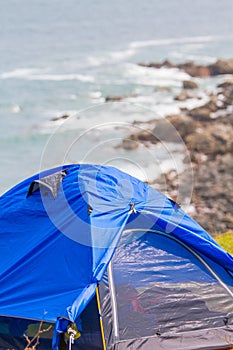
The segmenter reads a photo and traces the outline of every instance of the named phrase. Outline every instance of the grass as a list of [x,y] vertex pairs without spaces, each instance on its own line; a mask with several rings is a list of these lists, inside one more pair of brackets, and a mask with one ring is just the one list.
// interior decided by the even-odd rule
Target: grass
[[219,244],[228,252],[232,255],[233,255],[233,230],[231,230],[219,235],[215,237],[215,239],[217,242]]

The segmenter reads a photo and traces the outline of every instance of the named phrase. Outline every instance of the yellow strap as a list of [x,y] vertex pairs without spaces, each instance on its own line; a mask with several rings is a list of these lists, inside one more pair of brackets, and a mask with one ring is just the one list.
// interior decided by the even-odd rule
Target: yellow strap
[[103,350],[104,350],[108,349],[106,347],[106,343],[105,339],[104,330],[102,318],[101,311],[100,299],[98,287],[97,285],[96,289],[96,293],[97,303],[100,319],[100,325],[102,340],[103,346]]

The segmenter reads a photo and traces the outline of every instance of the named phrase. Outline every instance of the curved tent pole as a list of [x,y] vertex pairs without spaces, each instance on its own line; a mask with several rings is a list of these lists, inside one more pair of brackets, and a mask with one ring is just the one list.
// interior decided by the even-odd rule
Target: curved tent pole
[[96,295],[98,310],[99,314],[99,318],[101,333],[102,340],[103,346],[103,350],[104,350],[108,349],[106,347],[106,343],[105,339],[103,323],[102,316],[100,300],[99,292],[99,288],[97,285],[96,290]]
[[114,337],[117,342],[119,339],[119,333],[118,320],[117,305],[115,289],[114,281],[113,277],[112,260],[111,260],[108,266],[108,270],[107,271],[108,275],[109,289],[111,298],[113,317],[113,323]]
[[158,234],[165,236],[175,241],[186,249],[198,259],[211,274],[219,283],[232,298],[233,298],[233,293],[230,289],[221,279],[209,265],[198,253],[181,241],[175,237],[168,234],[167,233],[154,230],[150,229],[145,229],[142,228],[138,229],[130,229],[123,231],[123,235],[126,234],[128,234],[134,232],[147,232],[151,233]]

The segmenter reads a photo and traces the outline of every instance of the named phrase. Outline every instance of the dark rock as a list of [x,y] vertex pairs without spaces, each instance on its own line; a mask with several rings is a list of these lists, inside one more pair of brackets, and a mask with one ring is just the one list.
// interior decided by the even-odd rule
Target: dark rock
[[121,95],[117,96],[108,96],[105,98],[105,102],[114,102],[121,101],[126,98],[128,97]]
[[[213,146],[214,140],[213,136],[206,132],[207,131],[202,130],[202,132],[198,132],[191,135],[187,136],[186,141],[187,146],[189,150],[193,153],[198,152],[198,153],[211,154],[213,153]],[[192,157],[192,160],[196,159]]]
[[219,118],[221,121],[221,123],[226,124],[228,124],[233,125],[233,114],[227,114],[223,117]]
[[138,143],[134,140],[129,138],[124,138],[126,139],[123,139],[122,143],[122,147],[127,150],[133,150],[137,148],[138,147]]
[[128,136],[127,135],[127,140],[128,139],[141,142],[148,143],[148,142],[154,144],[158,143],[160,141],[156,137],[151,130],[141,130],[137,132]]
[[216,86],[219,88],[224,89],[231,87],[233,87],[233,78],[232,80],[228,80]]
[[186,101],[188,99],[197,98],[197,96],[190,90],[182,90],[174,99],[174,100],[179,101]]
[[166,142],[170,142],[179,143],[182,141],[180,136],[178,132],[174,126],[168,121],[170,120],[162,119],[157,121],[153,130],[152,133],[157,140]]
[[210,71],[211,75],[215,76],[216,75],[229,74],[233,74],[233,59],[229,59],[231,60],[218,60],[213,64],[209,65],[208,67]]
[[184,102],[182,101],[186,101],[188,99],[188,95],[186,91],[184,90],[182,90],[178,95],[174,97],[174,100]]
[[186,140],[187,136],[195,132],[196,128],[197,128],[197,124],[192,118],[188,116],[183,114],[184,115],[173,115],[167,116],[167,120],[170,122],[171,122],[178,132],[183,140]]
[[57,121],[65,119],[68,119],[69,117],[69,115],[65,115],[67,114],[57,117],[52,118],[51,121]]
[[222,102],[220,101],[218,100],[216,96],[212,96],[208,102],[204,105],[201,107],[204,108],[209,109],[210,113],[216,112],[220,107],[220,102],[221,102],[222,105]]
[[199,107],[195,108],[190,111],[189,110],[189,115],[195,119],[195,120],[200,121],[209,121],[211,117],[211,112],[210,108],[201,106],[202,107]]
[[211,75],[209,68],[206,66],[201,65],[197,65],[192,62],[185,62],[187,63],[178,64],[177,67],[182,70],[183,70],[188,74],[193,77],[207,77]]
[[222,96],[223,100],[224,107],[226,108],[228,106],[232,106],[233,104],[233,85],[228,83],[227,83],[225,88],[220,92],[219,92],[218,96]]
[[140,63],[137,65],[144,67],[150,68],[154,68],[159,69],[163,67],[168,68],[173,68],[176,66],[173,63],[168,60],[164,60],[164,61],[160,63],[156,62],[144,63]]
[[197,89],[198,87],[198,85],[195,81],[191,80],[186,80],[184,81],[183,82],[183,88],[186,89]]
[[179,69],[183,70],[188,74],[193,77],[204,77],[220,75],[225,74],[233,74],[233,59],[229,59],[231,60],[218,60],[214,63],[209,65],[198,65],[193,62],[186,62],[178,64],[177,65],[167,60],[161,63],[152,62],[148,63],[139,63],[140,66],[151,68],[156,68],[158,69],[164,67],[169,68],[173,68],[175,67]]
[[123,95],[107,96],[105,98],[105,102],[118,102],[124,100],[128,98],[137,97],[137,94],[132,94],[128,95]]
[[159,141],[155,136],[152,131],[148,130],[143,130],[136,134],[137,140],[142,141],[149,142],[153,144],[155,144]]
[[[233,157],[231,153],[228,153],[223,156],[215,158],[215,160],[203,162],[193,167],[193,187],[191,203],[192,210],[190,214],[197,222],[213,236],[219,233],[225,232],[228,230],[233,229],[233,205],[232,178]],[[182,175],[182,186],[180,183],[180,175],[173,171],[166,174],[164,174],[158,182],[157,188],[166,194],[171,196],[174,200],[179,201],[176,197],[185,181],[190,185],[190,173],[185,171]]]
[[187,136],[186,140],[186,144],[188,148],[191,152],[196,152],[204,154],[210,156],[211,159],[214,159],[217,155],[226,153],[231,151],[232,147],[233,133],[232,127],[229,125],[225,125],[221,123],[217,123],[215,124],[211,124],[202,129],[198,129],[195,133]]

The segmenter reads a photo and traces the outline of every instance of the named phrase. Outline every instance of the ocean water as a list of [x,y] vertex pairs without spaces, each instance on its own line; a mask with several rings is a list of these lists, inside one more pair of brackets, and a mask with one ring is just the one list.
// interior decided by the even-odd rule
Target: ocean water
[[[180,91],[184,79],[189,78],[186,74],[173,69],[150,70],[138,66],[137,62],[159,61],[167,59],[177,62],[191,60],[202,63],[212,63],[218,58],[233,58],[233,0],[165,0],[161,1],[155,0],[146,1],[134,0],[125,1],[89,0],[84,1],[70,0],[63,2],[59,0],[2,0],[0,15],[0,154],[2,169],[0,176],[0,194],[26,177],[45,168],[71,162],[91,162],[113,165],[121,168],[144,180],[151,181],[169,169],[182,169],[182,155],[177,148],[183,145],[156,145],[150,148],[141,145],[134,151],[128,151],[119,147],[124,136],[147,127],[147,122],[152,119],[161,118],[170,113],[177,113],[181,104],[174,102],[173,96]],[[190,108],[205,101],[206,97],[205,91],[212,91],[218,78],[197,80],[202,87],[201,100],[192,100],[188,102]],[[107,95],[129,95],[128,99],[121,103],[104,103]],[[68,119],[51,121],[64,115],[70,115]],[[131,125],[135,120],[145,123]],[[162,87],[172,91],[157,89]]]

